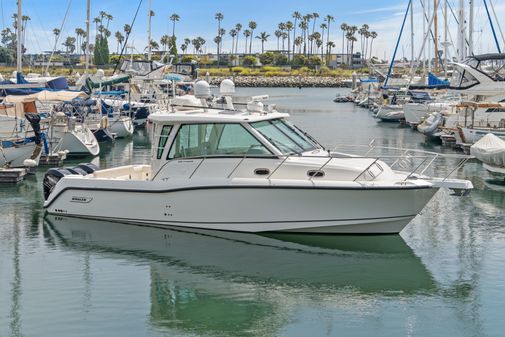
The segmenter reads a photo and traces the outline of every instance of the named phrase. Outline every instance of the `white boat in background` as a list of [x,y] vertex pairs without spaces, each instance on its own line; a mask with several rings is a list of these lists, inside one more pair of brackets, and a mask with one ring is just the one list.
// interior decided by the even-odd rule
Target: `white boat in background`
[[67,154],[81,156],[90,155],[95,156],[99,154],[100,149],[97,140],[89,128],[75,116],[68,116],[62,111],[58,111],[58,107],[64,103],[79,98],[84,99],[89,96],[83,92],[63,91],[51,91],[45,90],[38,93],[24,96],[6,96],[5,102],[15,103],[32,101],[36,101],[42,113],[47,113],[49,117],[46,119],[48,127],[47,136],[50,146],[52,152],[64,151],[68,151]]
[[400,122],[400,121],[405,119],[405,117],[403,109],[403,105],[382,105],[384,106],[380,106],[378,111],[375,117],[385,122]]
[[[418,214],[441,187],[451,188],[462,194],[473,188],[470,181],[442,178],[430,178],[417,171],[422,166],[416,165],[409,171],[396,171],[394,163],[389,165],[378,157],[360,157],[328,152],[311,137],[287,121],[288,114],[276,112],[205,109],[150,115],[153,127],[152,161],[150,165],[131,165],[71,175],[66,169],[50,169],[44,177],[45,208],[50,214],[146,224],[251,232],[354,233],[398,233]],[[195,85],[207,87],[194,92],[210,92],[207,82],[201,81]],[[209,96],[196,94],[204,103]],[[137,207],[124,207],[133,204]]]
[[51,116],[49,131],[48,135],[53,151],[68,151],[68,156],[95,156],[99,154],[100,150],[99,144],[93,133],[85,123],[80,122],[74,117],[69,117],[62,112],[56,112]]
[[505,140],[502,139],[491,133],[488,133],[470,147],[470,153],[478,159],[483,162],[483,166],[489,171],[494,173],[505,174]]
[[32,167],[37,166],[43,149],[43,137],[41,127],[41,118],[37,110],[34,98],[22,102],[12,103],[4,103],[0,104],[0,167],[8,166],[9,167],[23,167],[27,166]]

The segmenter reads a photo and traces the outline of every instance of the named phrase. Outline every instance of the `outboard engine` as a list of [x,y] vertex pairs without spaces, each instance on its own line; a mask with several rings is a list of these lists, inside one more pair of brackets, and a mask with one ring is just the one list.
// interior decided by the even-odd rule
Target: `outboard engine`
[[44,199],[46,200],[52,192],[60,179],[68,175],[83,175],[91,174],[99,168],[97,166],[91,163],[82,163],[72,168],[52,168],[48,170],[44,176],[43,183],[43,187]]

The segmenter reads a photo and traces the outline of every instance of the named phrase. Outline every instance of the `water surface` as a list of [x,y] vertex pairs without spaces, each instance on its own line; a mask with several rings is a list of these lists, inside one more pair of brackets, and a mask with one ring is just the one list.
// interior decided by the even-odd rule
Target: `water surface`
[[[44,217],[41,186],[44,169],[15,186],[0,186],[1,213],[0,222],[0,336],[372,336],[502,336],[505,325],[502,318],[505,299],[505,231],[504,227],[505,187],[501,178],[490,176],[478,162],[470,162],[454,174],[458,177],[472,180],[476,188],[469,197],[457,198],[442,190],[399,236],[305,236],[286,234],[257,235],[207,231],[171,230],[56,217]],[[291,112],[292,121],[315,136],[321,143],[329,147],[374,143],[385,146],[410,147],[439,152],[452,152],[426,142],[421,135],[396,124],[378,123],[368,111],[349,104],[336,104],[331,101],[336,93],[336,89],[239,89],[240,94],[261,94],[268,92],[280,111]],[[101,167],[148,162],[149,146],[147,135],[141,131],[130,141],[120,140],[104,149],[98,161]],[[441,162],[432,171],[441,175],[448,173],[453,163]]]

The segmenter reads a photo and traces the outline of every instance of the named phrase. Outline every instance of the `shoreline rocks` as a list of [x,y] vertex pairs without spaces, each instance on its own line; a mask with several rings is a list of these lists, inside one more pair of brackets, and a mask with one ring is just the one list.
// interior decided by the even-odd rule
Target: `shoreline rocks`
[[[348,81],[344,78],[324,76],[236,76],[232,79],[237,87],[344,87],[348,86]],[[229,78],[230,77],[209,76],[209,83],[212,85],[219,85],[222,80]],[[204,76],[203,79],[207,79]]]

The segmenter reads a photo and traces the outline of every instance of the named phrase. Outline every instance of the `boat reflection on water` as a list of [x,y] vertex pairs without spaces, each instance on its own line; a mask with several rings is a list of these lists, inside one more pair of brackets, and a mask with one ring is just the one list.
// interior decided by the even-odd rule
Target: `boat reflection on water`
[[45,215],[45,226],[54,238],[54,242],[70,249],[86,252],[98,251],[101,255],[120,259],[139,258],[149,263],[151,306],[150,318],[152,324],[159,327],[208,334],[212,331],[224,334],[255,330],[269,326],[267,334],[278,331],[288,311],[297,307],[297,301],[310,299],[318,302],[331,301],[335,306],[342,291],[357,292],[360,296],[377,294],[402,295],[436,290],[435,282],[420,260],[400,236],[344,236],[281,234],[260,235],[245,233],[203,230],[164,229],[57,216]]

